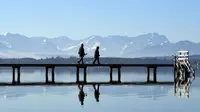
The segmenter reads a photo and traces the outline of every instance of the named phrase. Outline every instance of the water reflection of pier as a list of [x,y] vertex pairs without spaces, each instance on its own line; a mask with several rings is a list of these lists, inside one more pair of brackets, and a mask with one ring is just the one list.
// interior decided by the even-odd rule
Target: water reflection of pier
[[[195,72],[189,62],[188,57],[183,56],[185,57],[181,58],[176,58],[175,56],[175,60],[174,77],[174,92],[176,96],[189,98],[189,90],[192,83],[195,78]],[[179,55],[182,56],[182,54]]]
[[[77,94],[78,98],[77,100],[79,100],[82,106],[83,104],[84,106],[84,101],[87,100],[87,94],[90,94],[89,96],[91,97],[91,92],[92,94],[92,98],[93,96],[96,101],[97,102],[101,102],[101,95],[108,95],[114,97],[121,97],[130,96],[135,96],[140,98],[151,99],[157,100],[158,98],[167,96],[169,92],[170,89],[173,89],[173,86],[169,85],[156,85],[158,86],[152,85],[145,86],[139,85],[141,86],[125,85],[127,84],[107,85],[109,86],[98,84],[97,83],[95,84],[86,85],[82,84],[74,86],[36,86],[32,87],[24,86],[20,87],[10,86],[4,86],[0,87],[0,97],[2,96],[7,99],[10,99],[24,97],[27,95],[34,94],[43,94],[44,96],[47,94],[66,95],[73,93],[78,90]],[[188,95],[189,93],[189,87],[188,89]],[[176,91],[175,94],[177,93]]]
[[0,87],[0,97],[3,97],[9,99],[24,97],[28,95],[41,94],[39,95],[53,94],[66,96],[65,95],[71,94],[78,90],[77,95],[79,94],[80,90],[83,90],[85,94],[91,94],[88,96],[93,96],[97,103],[101,101],[101,95],[106,95],[114,97],[121,97],[131,95],[137,96],[140,98],[145,98],[149,97],[156,98],[163,97],[167,94],[170,89],[174,89],[173,88],[172,86],[164,86],[160,85],[156,86],[134,86],[128,85],[130,86],[124,85],[115,85],[107,86],[101,85],[95,84],[97,85],[80,85],[81,89],[77,86],[62,86],[56,87],[58,86],[44,86],[24,87],[23,86],[21,87],[7,86]]

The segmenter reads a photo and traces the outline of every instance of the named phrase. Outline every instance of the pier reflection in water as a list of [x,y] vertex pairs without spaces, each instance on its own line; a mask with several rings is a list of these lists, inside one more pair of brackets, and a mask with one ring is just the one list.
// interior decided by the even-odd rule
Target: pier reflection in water
[[[191,86],[194,79],[194,77],[188,77],[184,80],[176,80],[174,88],[175,89],[174,93],[176,97],[177,96],[181,98],[189,98],[189,91],[191,90],[189,90]],[[143,95],[143,96],[139,98],[149,98],[153,97],[155,99],[157,97],[162,97],[167,96],[161,92],[169,92],[165,90],[164,91],[162,86],[161,85],[161,90],[159,93],[158,89],[154,89],[148,88],[146,92],[137,94],[140,95],[138,96]],[[79,91],[79,100],[81,103],[81,105],[84,105],[84,100],[87,95],[84,91],[84,85],[78,85]],[[100,88],[100,84],[99,83],[96,87],[95,83],[93,86],[94,92],[94,97],[96,100],[96,102],[99,102],[100,91],[99,86]],[[120,93],[120,91],[122,91],[126,93],[127,96],[129,92],[129,91],[124,91],[123,89],[119,88],[118,88]],[[134,90],[136,88],[129,88]],[[167,88],[167,86],[163,87],[166,88]],[[117,94],[115,93],[113,92],[113,94]],[[120,85],[123,86],[125,85]],[[156,94],[157,91],[157,96]],[[131,91],[133,90],[129,90]],[[152,93],[153,91],[153,95]],[[119,94],[118,96],[120,96]]]
[[[80,102],[81,102],[81,105],[84,105],[84,100],[86,95],[87,97],[87,95],[84,91],[84,85],[82,84],[83,85],[78,85],[79,91],[78,97]],[[99,102],[99,97],[100,93],[99,90],[100,84],[95,84],[93,85],[94,93],[94,97],[96,100],[96,102]],[[96,85],[97,85],[97,86],[96,87]]]
[[195,77],[195,73],[192,68],[191,70],[189,65],[188,67],[187,63],[185,64],[181,64],[177,63],[178,68],[175,72],[175,94],[176,96],[189,98],[189,90],[191,86],[193,81],[194,81]]
[[[189,84],[186,84],[189,89],[190,96],[189,100],[184,100],[174,97],[174,85],[147,85],[143,86],[135,85],[115,85],[111,86],[97,85],[80,85],[79,87],[75,86],[35,86],[31,87],[27,86],[14,87],[10,86],[11,87],[4,86],[0,87],[0,108],[2,112],[9,112],[13,111],[18,112],[25,112],[30,110],[37,111],[55,112],[56,111],[62,112],[71,111],[78,111],[86,112],[95,111],[97,112],[106,111],[110,112],[110,110],[117,111],[121,111],[132,112],[133,110],[140,111],[144,111],[148,110],[156,112],[163,111],[174,111],[181,110],[182,112],[186,112],[192,109],[194,112],[198,112],[200,108],[198,103],[200,99],[199,92],[200,94],[200,77],[196,76],[195,80],[191,80]],[[131,80],[131,78],[135,78],[137,80],[146,76],[141,74],[137,75],[131,73],[124,75],[123,80]],[[172,80],[173,74],[167,74],[165,75],[159,75],[158,79],[165,80]],[[101,77],[102,79],[108,75],[104,74],[98,74],[98,77],[93,74],[90,76],[90,80],[96,80]],[[69,76],[65,77],[65,75],[59,75],[55,78],[64,79],[66,78],[70,80],[75,76]],[[79,100],[78,96],[81,89],[84,94],[84,100]],[[187,107],[184,109],[180,109],[184,106]],[[175,86],[177,90],[179,86]]]

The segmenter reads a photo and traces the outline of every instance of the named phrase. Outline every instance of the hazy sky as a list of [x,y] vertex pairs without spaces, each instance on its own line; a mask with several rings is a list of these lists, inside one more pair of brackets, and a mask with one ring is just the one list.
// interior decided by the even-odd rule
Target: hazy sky
[[15,33],[19,33],[28,36],[45,36],[49,37],[62,36],[64,35],[74,39],[84,38],[91,35],[100,35],[104,36],[109,35],[122,35],[135,36],[141,34],[152,32],[156,32],[160,34],[166,35],[170,40],[174,42],[178,40],[186,40],[196,41],[200,42],[200,0],[0,0],[0,34],[8,32]]

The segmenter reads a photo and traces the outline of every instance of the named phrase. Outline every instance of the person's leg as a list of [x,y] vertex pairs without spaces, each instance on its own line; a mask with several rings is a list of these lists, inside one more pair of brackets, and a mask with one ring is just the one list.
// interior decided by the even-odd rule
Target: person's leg
[[76,62],[79,63],[80,63],[80,59]]
[[82,85],[81,89],[82,87],[82,91],[83,89],[84,85]]
[[99,57],[97,58],[98,64],[100,64]]
[[99,89],[100,85],[98,83],[97,90],[99,93]]
[[80,86],[79,89],[80,87],[80,92],[84,91],[83,90],[83,88],[81,84]]
[[79,65],[81,61],[83,64],[83,57],[81,56],[79,61]]
[[95,91],[96,89],[95,84],[93,84],[93,87]]
[[93,62],[94,65],[96,61],[96,57]]
[[83,59],[83,57],[81,57],[82,64],[84,64]]
[[81,56],[78,62],[80,65],[81,60]]
[[79,90],[81,90],[80,85],[78,85]]
[[98,92],[99,90],[100,85],[98,83]]

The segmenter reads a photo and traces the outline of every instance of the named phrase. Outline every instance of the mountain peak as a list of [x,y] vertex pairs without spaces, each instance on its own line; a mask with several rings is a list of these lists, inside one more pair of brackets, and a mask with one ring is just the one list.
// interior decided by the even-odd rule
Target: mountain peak
[[8,32],[3,35],[5,36],[19,36],[21,34],[15,33],[10,33]]
[[124,35],[108,35],[108,37],[129,37],[126,35],[122,36]]
[[94,38],[102,38],[102,36],[98,35],[94,35],[87,37],[91,39]]
[[8,33],[10,32],[6,33],[3,35],[6,37],[26,37],[26,36],[16,33]]
[[103,38],[105,38],[99,35],[91,35],[93,36],[89,36],[86,40],[98,40]]
[[152,32],[154,33],[150,33],[155,36],[159,35],[161,35],[156,32]]
[[59,36],[54,38],[66,39],[71,39],[69,37],[65,36]]
[[156,32],[153,32],[151,33],[142,34],[137,36],[136,37],[142,36],[151,37],[161,36],[165,36],[163,35],[162,35]]
[[193,44],[193,42],[186,40],[182,40],[176,43],[180,44]]

